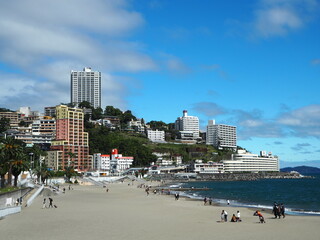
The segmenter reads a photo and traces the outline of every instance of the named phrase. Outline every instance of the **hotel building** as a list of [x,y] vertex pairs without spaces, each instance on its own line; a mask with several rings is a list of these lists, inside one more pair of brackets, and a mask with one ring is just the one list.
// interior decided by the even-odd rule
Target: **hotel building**
[[88,133],[84,131],[84,114],[82,109],[76,108],[71,108],[64,105],[56,106],[56,139],[52,143],[51,149],[63,152],[61,160],[59,163],[59,168],[64,169],[68,166],[73,166],[76,170],[80,172],[90,170],[92,165],[91,162],[92,160],[89,156]]
[[133,163],[134,158],[132,157],[125,157],[121,155],[123,154],[118,154],[118,150],[116,149],[112,149],[112,153],[111,156],[106,154],[97,153],[93,155],[93,169],[100,171],[107,172],[107,174],[112,173],[120,173],[130,168]]
[[185,110],[183,111],[183,115],[182,117],[178,117],[176,121],[175,122],[175,129],[179,131],[180,131],[181,139],[191,139],[195,140],[199,138],[199,118],[194,116],[188,116],[187,110]]
[[91,68],[90,68],[85,67],[82,71],[71,71],[71,103],[78,104],[84,101],[88,102],[95,108],[101,107],[101,72],[96,71],[92,71]]
[[133,157],[125,157],[121,155],[123,154],[118,154],[118,150],[116,149],[112,149],[111,159],[110,160],[111,172],[118,173],[120,173],[130,168],[133,163],[134,159]]
[[223,163],[225,172],[278,172],[280,167],[279,166],[279,159],[277,156],[273,156],[272,153],[268,153],[268,154],[264,151],[260,151],[260,155],[249,153],[251,152],[247,152],[244,150],[238,150],[237,154],[232,154],[231,159],[232,160],[222,160],[221,163]]
[[206,142],[207,145],[212,145],[220,149],[226,148],[236,150],[237,146],[237,141],[236,128],[237,127],[228,125],[220,124],[215,124],[215,120],[209,120],[208,123],[207,127]]

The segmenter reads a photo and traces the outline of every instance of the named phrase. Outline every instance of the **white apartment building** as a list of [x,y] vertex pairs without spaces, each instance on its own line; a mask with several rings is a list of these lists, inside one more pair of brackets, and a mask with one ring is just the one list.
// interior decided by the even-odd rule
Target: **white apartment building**
[[50,144],[54,138],[55,137],[56,127],[56,123],[54,119],[36,119],[38,120],[33,120],[31,124],[30,123],[28,127],[17,127],[17,130],[20,132],[15,134],[15,138],[20,140],[28,144],[41,144],[45,143]]
[[237,141],[236,128],[237,127],[223,124],[215,124],[215,120],[209,120],[208,123],[207,127],[206,142],[207,145],[212,145],[220,149],[227,148],[231,148],[235,150],[236,150],[237,146]]
[[219,163],[210,161],[206,163],[203,163],[202,160],[196,160],[191,166],[191,170],[196,173],[203,173],[211,174],[224,173],[224,165],[223,163]]
[[231,159],[232,160],[223,160],[220,162],[224,164],[225,173],[226,172],[269,172],[275,171],[273,172],[278,172],[280,168],[279,163],[279,159],[277,156],[273,156],[272,153],[268,153],[267,155],[265,151],[260,151],[260,155],[249,153],[251,152],[247,152],[244,150],[239,150],[238,149],[237,154],[232,154]]
[[165,131],[153,130],[147,130],[147,136],[150,141],[155,142],[165,142]]
[[121,155],[123,154],[118,154],[118,150],[117,149],[113,149],[112,151],[110,163],[112,173],[113,172],[120,173],[130,168],[133,163],[134,159],[133,157],[125,157]]
[[90,103],[94,108],[101,107],[101,72],[96,71],[92,71],[92,69],[87,67],[80,71],[71,71],[71,102],[77,104],[82,103],[80,102],[86,101]]
[[39,120],[34,120],[32,124],[32,134],[35,135],[40,135],[45,134],[52,135],[52,137],[54,137],[56,130],[56,123],[55,119],[37,119]]
[[181,155],[177,154],[173,154],[173,155],[169,152],[162,153],[160,152],[153,152],[152,154],[158,157],[157,158],[156,164],[159,166],[166,166],[181,165],[182,163],[183,157]]
[[183,115],[182,117],[178,117],[176,121],[175,122],[175,129],[181,132],[181,138],[184,139],[198,139],[199,137],[199,130],[200,132],[199,125],[199,118],[194,116],[188,116],[187,110],[185,110],[183,111]]
[[144,124],[142,124],[141,119],[137,119],[139,120],[132,120],[128,122],[128,126],[132,129],[133,129],[139,132],[144,132],[145,130]]
[[93,155],[93,169],[101,171],[105,171],[110,172],[110,155],[98,153]]

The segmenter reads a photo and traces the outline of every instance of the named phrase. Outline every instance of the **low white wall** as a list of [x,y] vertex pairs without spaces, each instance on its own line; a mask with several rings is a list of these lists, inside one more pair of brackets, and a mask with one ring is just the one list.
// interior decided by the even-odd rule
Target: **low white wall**
[[0,209],[0,218],[4,217],[8,215],[17,213],[21,212],[21,206],[18,206],[14,207],[10,207],[2,209]]
[[31,197],[27,200],[26,207],[29,207],[37,196],[40,194],[44,187],[44,185],[42,185]]

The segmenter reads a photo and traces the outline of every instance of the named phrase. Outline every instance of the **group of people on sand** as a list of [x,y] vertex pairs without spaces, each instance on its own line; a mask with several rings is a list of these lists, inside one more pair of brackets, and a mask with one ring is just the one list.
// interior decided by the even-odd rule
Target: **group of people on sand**
[[46,205],[47,201],[45,200],[47,200],[45,197],[43,200],[43,204],[42,208],[44,209],[45,208],[57,208],[57,206],[55,205],[53,205],[53,200],[50,196],[48,199],[49,200],[49,205],[48,206]]
[[272,213],[274,214],[275,218],[279,218],[280,220],[281,216],[284,218],[285,218],[285,208],[283,203],[279,204],[278,205],[275,201],[274,203]]
[[204,205],[207,205],[208,202],[210,206],[211,204],[212,206],[212,198],[208,198],[206,197],[202,200],[204,201]]
[[[234,222],[240,222],[242,221],[240,217],[241,215],[240,216],[240,211],[237,211],[237,213],[232,215],[231,220],[229,221]],[[226,210],[222,210],[221,215],[221,222],[227,222],[228,220],[228,214]]]

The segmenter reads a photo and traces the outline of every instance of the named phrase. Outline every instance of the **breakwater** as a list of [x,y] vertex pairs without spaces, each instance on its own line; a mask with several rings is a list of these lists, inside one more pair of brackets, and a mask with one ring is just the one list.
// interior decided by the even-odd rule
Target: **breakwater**
[[172,174],[174,173],[166,174],[158,174],[150,175],[149,178],[151,180],[167,180],[172,181],[176,180],[181,181],[181,180],[194,181],[254,181],[262,179],[292,179],[307,178],[311,178],[308,176],[303,176],[298,173],[276,172],[263,172],[259,173],[229,173],[207,174],[195,174],[191,175],[185,174]]

